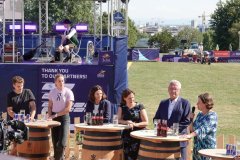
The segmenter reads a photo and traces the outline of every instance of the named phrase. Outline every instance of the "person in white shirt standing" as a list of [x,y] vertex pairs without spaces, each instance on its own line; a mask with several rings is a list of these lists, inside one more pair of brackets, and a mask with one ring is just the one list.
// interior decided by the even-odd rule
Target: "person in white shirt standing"
[[49,120],[50,119],[52,119],[61,123],[61,125],[57,127],[53,127],[51,132],[52,136],[52,140],[54,151],[54,159],[57,160],[63,160],[64,158],[64,151],[66,146],[67,138],[69,132],[70,118],[69,113],[73,104],[74,98],[73,92],[68,88],[64,87],[65,81],[64,76],[61,74],[57,74],[55,77],[55,84],[56,88],[52,89],[49,94],[48,113]]

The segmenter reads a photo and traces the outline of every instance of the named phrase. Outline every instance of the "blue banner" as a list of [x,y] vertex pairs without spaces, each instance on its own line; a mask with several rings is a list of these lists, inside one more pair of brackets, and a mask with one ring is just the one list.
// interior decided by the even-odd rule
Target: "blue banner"
[[99,62],[98,60],[99,65],[114,65],[114,56],[113,51],[100,51],[99,54]]
[[[75,101],[72,108],[71,114],[71,120],[72,122],[74,117],[81,117],[81,123],[83,120],[83,113],[85,109],[85,104],[88,99],[88,94],[91,87],[97,84],[102,86],[107,95],[113,94],[114,74],[114,66],[84,65],[61,65],[23,64],[2,64],[0,67],[0,75],[1,73],[0,82],[1,80],[0,86],[3,92],[0,92],[1,102],[0,100],[1,111],[6,112],[7,103],[6,105],[7,97],[7,93],[12,90],[12,84],[11,80],[13,76],[17,75],[22,76],[25,80],[25,88],[30,88],[36,97],[37,111],[38,114],[44,111],[47,111],[48,103],[48,95],[49,91],[55,87],[54,78],[57,73],[60,73],[64,75],[66,79],[66,87],[70,88],[73,92],[75,97]],[[109,101],[113,102],[112,96]]]
[[148,49],[138,48],[134,48],[132,51],[132,60],[135,61],[139,61],[137,60],[144,61],[159,61],[159,51],[161,50],[157,49],[151,49],[153,48]]

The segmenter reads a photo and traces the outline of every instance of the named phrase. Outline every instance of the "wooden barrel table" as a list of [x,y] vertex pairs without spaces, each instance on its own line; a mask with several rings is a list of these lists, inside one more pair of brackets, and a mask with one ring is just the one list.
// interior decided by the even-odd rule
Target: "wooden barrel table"
[[200,155],[204,156],[205,157],[210,158],[214,160],[234,160],[235,158],[235,156],[231,155],[226,155],[226,149],[203,149],[199,151],[198,151]]
[[26,126],[29,127],[29,139],[21,144],[17,144],[17,148],[18,156],[23,157],[25,157],[29,159],[38,160],[47,160],[50,154],[50,140],[49,142],[50,136],[50,128],[61,125],[60,124],[60,122],[55,121],[39,120],[35,122],[33,122],[25,123]]
[[141,130],[137,131],[133,131],[130,135],[133,137],[141,140],[138,156],[138,160],[153,160],[160,159],[171,160],[182,157],[181,156],[180,153],[180,146],[179,142],[182,141],[187,141],[189,140],[185,138],[181,138],[178,136],[174,136],[160,137],[155,135],[153,130]]
[[121,134],[123,129],[129,129],[129,126],[125,125],[121,125],[105,124],[101,126],[89,126],[85,124],[76,124],[75,127],[77,131],[84,131],[83,139],[82,152],[82,159],[85,160],[101,159],[112,160],[122,160],[124,159],[123,152],[123,148]]

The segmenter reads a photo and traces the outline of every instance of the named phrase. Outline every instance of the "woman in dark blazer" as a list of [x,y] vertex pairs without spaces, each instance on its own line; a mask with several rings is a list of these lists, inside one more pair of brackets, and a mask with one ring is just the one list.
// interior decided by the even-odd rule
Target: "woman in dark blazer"
[[111,105],[110,101],[107,100],[107,97],[101,86],[97,85],[92,87],[89,93],[89,99],[86,105],[86,112],[91,112],[91,113],[96,115],[98,113],[99,115],[101,111],[102,111],[104,119],[103,123],[108,123],[110,121],[111,109]]

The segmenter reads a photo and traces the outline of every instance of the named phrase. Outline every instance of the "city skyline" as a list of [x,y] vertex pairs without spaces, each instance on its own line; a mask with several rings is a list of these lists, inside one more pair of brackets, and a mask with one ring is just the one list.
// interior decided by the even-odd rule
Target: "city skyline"
[[184,0],[181,1],[177,0],[168,0],[170,1],[162,0],[148,0],[147,3],[151,3],[147,5],[145,0],[131,0],[129,1],[128,10],[128,16],[138,25],[143,25],[147,23],[148,23],[152,24],[157,23],[160,25],[189,25],[191,24],[191,20],[196,20],[198,24],[202,24],[202,16],[205,12],[206,19],[206,23],[208,23],[209,18],[210,20],[210,15],[214,13],[214,11],[217,7],[217,2],[218,4],[219,0]]

